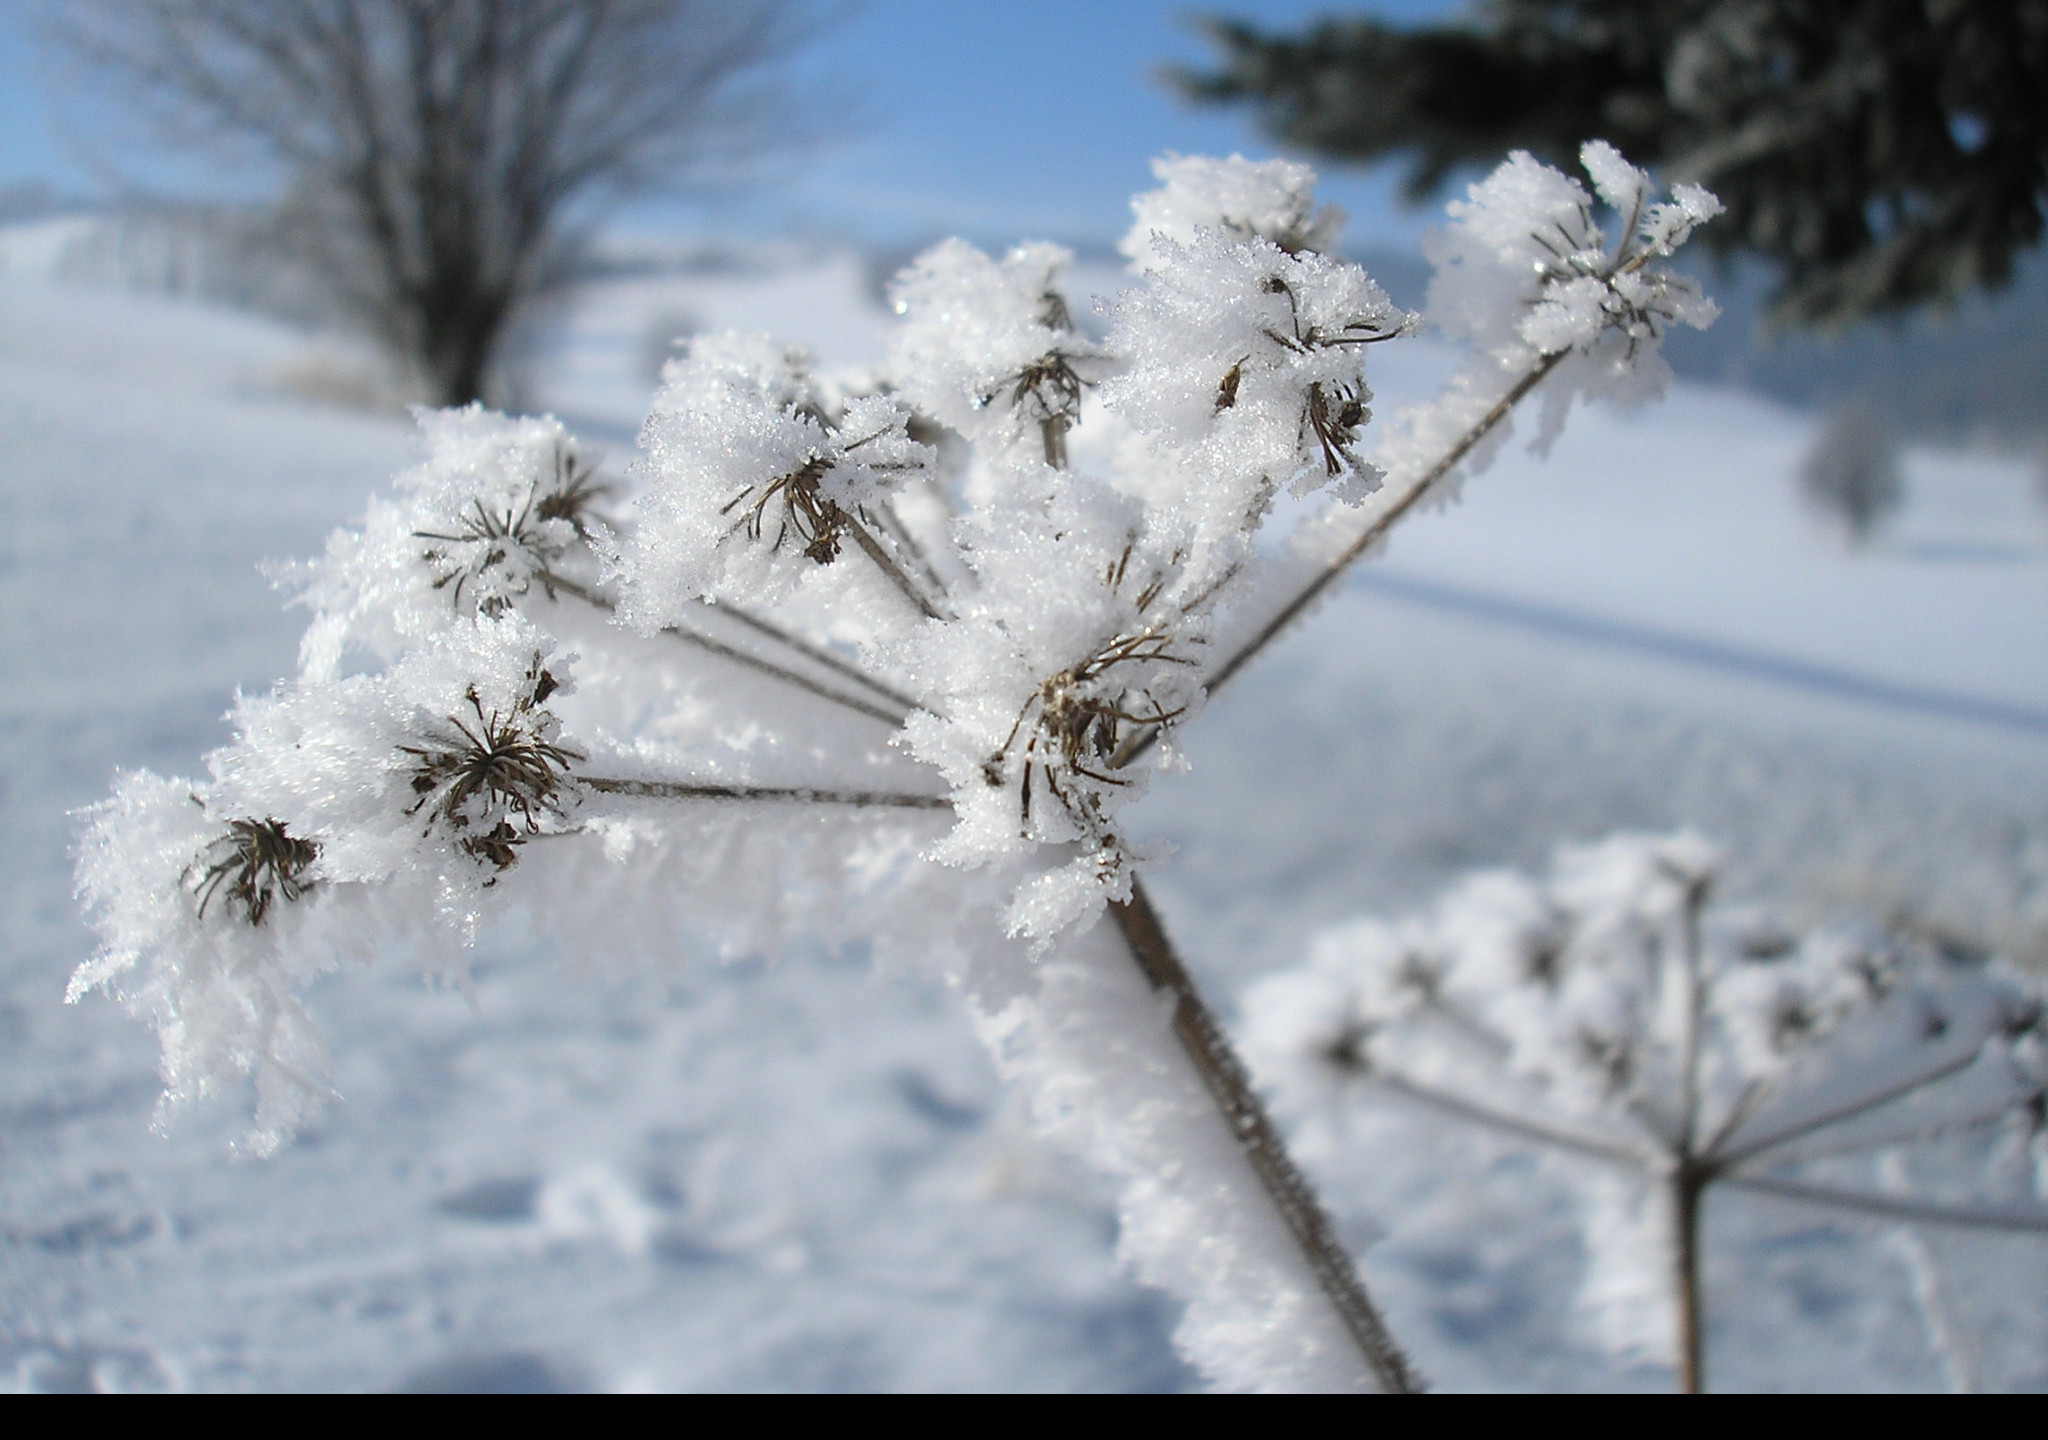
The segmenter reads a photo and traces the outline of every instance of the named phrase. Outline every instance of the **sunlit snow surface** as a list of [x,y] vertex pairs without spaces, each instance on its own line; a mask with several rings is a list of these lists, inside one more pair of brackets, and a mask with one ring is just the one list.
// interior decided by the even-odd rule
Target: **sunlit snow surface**
[[[258,559],[308,554],[412,453],[402,420],[306,404],[280,389],[308,342],[245,316],[0,276],[0,857],[0,1377],[29,1388],[1149,1389],[1191,1384],[1169,1347],[1172,1306],[1117,1273],[1111,1207],[1091,1177],[1027,1135],[950,995],[920,982],[871,976],[863,956],[800,952],[728,966],[681,954],[666,973],[622,972],[566,936],[486,935],[471,996],[425,990],[409,964],[332,978],[313,992],[343,1099],[273,1161],[233,1162],[246,1100],[209,1103],[153,1136],[153,1037],[103,1000],[62,1008],[63,980],[90,945],[69,894],[69,809],[99,798],[119,765],[184,770],[226,734],[218,719],[237,684],[259,690],[290,669],[298,627],[254,570]],[[1184,740],[1196,772],[1159,786],[1141,816],[1182,848],[1156,885],[1169,923],[1220,1004],[1340,916],[1410,910],[1471,865],[1540,862],[1556,840],[1691,820],[1730,845],[1737,889],[1806,912],[1908,908],[1932,925],[2018,947],[2048,936],[2048,538],[2022,465],[1913,453],[1914,504],[1878,552],[1851,558],[1796,510],[1791,483],[1809,422],[1750,400],[1684,388],[1636,416],[1578,415],[1548,465],[1513,451],[1452,511],[1405,528],[1385,561],[1213,704]],[[1390,1110],[1339,1153],[1307,1154],[1420,1366],[1444,1388],[1663,1386],[1661,1369],[1618,1367],[1570,1303],[1583,1262],[1562,1165]],[[1710,1219],[1711,1380],[1720,1388],[1935,1388],[1946,1382],[1886,1228],[1754,1199],[1718,1197]],[[614,280],[578,299],[534,364],[536,395],[623,461],[664,328],[747,326],[812,341],[828,364],[873,359],[888,321],[857,258],[825,257],[765,270]],[[1989,1387],[2048,1388],[2048,1244],[1927,1234]],[[1447,357],[1420,341],[1380,365],[1381,408],[1425,393]]]

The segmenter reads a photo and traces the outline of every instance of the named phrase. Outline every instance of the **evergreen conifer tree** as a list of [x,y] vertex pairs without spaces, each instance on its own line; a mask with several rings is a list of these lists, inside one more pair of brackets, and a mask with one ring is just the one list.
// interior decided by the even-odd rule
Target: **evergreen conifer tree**
[[1208,26],[1223,54],[1212,73],[1176,73],[1176,84],[1202,101],[1253,103],[1277,138],[1331,157],[1365,161],[1405,153],[1409,195],[1421,199],[1457,170],[1517,148],[1557,161],[1598,135],[1679,178],[1709,185],[1729,209],[1709,243],[1757,253],[1778,267],[1780,316],[1828,326],[2004,286],[2018,254],[2041,239],[2048,164],[2048,0],[1482,0],[1468,16],[1438,27],[1403,28],[1368,19],[1327,18],[1291,36],[1219,19]]

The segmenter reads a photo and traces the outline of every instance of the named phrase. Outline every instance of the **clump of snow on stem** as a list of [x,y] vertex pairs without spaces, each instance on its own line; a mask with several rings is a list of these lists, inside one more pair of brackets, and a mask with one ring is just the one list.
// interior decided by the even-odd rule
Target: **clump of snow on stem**
[[1133,197],[1134,224],[1118,247],[1140,273],[1170,267],[1173,247],[1191,245],[1206,232],[1220,232],[1239,241],[1263,240],[1290,254],[1332,250],[1345,217],[1339,207],[1315,205],[1316,172],[1308,165],[1286,161],[1251,162],[1235,155],[1226,159],[1168,154],[1153,160],[1152,169],[1160,188]]
[[[259,1093],[253,1147],[267,1154],[325,1099],[320,1046],[297,992],[336,960],[336,934],[313,915],[343,892],[371,887],[415,897],[460,939],[474,928],[480,898],[529,837],[559,826],[568,799],[557,782],[571,754],[555,744],[559,724],[546,706],[568,673],[547,639],[510,614],[438,632],[379,675],[301,681],[237,706],[235,742],[209,755],[203,783],[132,773],[92,812],[81,848],[79,887],[102,944],[71,981],[70,999],[103,987],[150,1016],[159,1030],[167,1104],[181,1104],[253,1072]],[[542,784],[505,766],[538,756],[559,758]]]
[[962,240],[944,241],[921,255],[895,279],[891,289],[895,310],[905,318],[892,344],[887,368],[907,399],[942,424],[997,452],[1040,452],[1049,466],[1064,465],[1064,435],[1082,421],[1082,389],[1099,377],[1103,357],[1076,329],[1059,281],[1072,256],[1065,248],[1041,242],[1016,247],[998,261]]
[[[213,782],[201,794],[210,814],[273,817],[321,849],[314,877],[330,883],[378,883],[406,869],[433,874],[455,913],[466,914],[503,865],[482,839],[508,830],[522,838],[559,819],[558,787],[540,772],[567,768],[547,754],[559,750],[560,727],[549,702],[567,692],[568,665],[554,656],[555,643],[516,614],[439,632],[382,673],[289,685],[270,696],[243,699],[234,717],[238,740],[207,757]],[[475,760],[471,784],[457,786],[450,773],[464,760]]]
[[865,396],[839,404],[812,378],[806,353],[759,336],[726,335],[696,339],[687,355],[669,362],[642,435],[636,478],[643,483],[627,538],[608,547],[606,576],[619,584],[621,617],[644,631],[659,630],[702,600],[723,597],[766,606],[788,598],[808,576],[875,541],[864,509],[931,463],[932,451],[907,435],[912,413],[890,396]]
[[1355,501],[1379,486],[1382,472],[1361,458],[1357,446],[1371,415],[1364,365],[1367,346],[1405,334],[1413,318],[1398,310],[1361,267],[1316,253],[1291,254],[1262,237],[1208,229],[1184,244],[1162,240],[1151,285],[1128,295],[1118,306],[1109,346],[1127,362],[1125,372],[1105,386],[1105,402],[1171,458],[1159,471],[1182,476],[1180,493],[1159,498],[1183,507],[1202,536],[1239,537],[1257,523],[1276,490],[1290,484],[1298,495],[1335,481],[1338,497]]
[[1021,891],[1007,918],[1008,929],[1041,941],[1095,916],[1108,899],[1128,898],[1133,865],[1144,853],[1122,840],[1115,817],[1145,789],[1145,771],[1120,767],[1119,747],[1138,727],[1176,723],[1196,705],[1204,619],[1186,609],[1182,569],[1147,546],[1142,507],[1102,482],[1070,474],[1042,504],[1010,506],[995,515],[970,552],[979,584],[960,598],[961,612],[949,623],[924,627],[908,651],[910,672],[924,682],[932,701],[905,725],[905,742],[918,758],[936,766],[950,785],[958,824],[932,854],[947,864],[982,864],[1051,844],[1078,843],[1080,855]]

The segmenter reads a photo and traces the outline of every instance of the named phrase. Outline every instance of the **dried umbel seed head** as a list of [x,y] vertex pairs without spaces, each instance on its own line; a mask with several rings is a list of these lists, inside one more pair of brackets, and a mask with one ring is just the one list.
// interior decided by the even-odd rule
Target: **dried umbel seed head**
[[1064,295],[1055,289],[1047,288],[1041,296],[1040,325],[1055,332],[1071,332],[1074,328],[1070,307]]
[[1354,448],[1360,430],[1370,416],[1360,393],[1352,387],[1317,381],[1309,386],[1303,415],[1301,448],[1306,449],[1311,434],[1319,448],[1325,472],[1331,476],[1364,469],[1365,464]]
[[1369,1074],[1373,1068],[1369,1044],[1374,1027],[1358,1021],[1348,1023],[1320,1048],[1320,1057],[1338,1071],[1351,1076]]
[[822,491],[822,482],[835,466],[829,457],[814,455],[803,466],[762,486],[750,487],[725,505],[721,513],[730,514],[751,499],[753,503],[742,511],[739,526],[751,541],[763,538],[767,511],[780,498],[782,513],[771,548],[779,550],[793,532],[802,546],[802,553],[819,565],[828,564],[838,558],[842,539],[851,522],[844,509]]
[[239,906],[249,925],[261,926],[276,900],[297,901],[314,886],[308,875],[320,852],[316,842],[290,835],[282,822],[274,820],[230,820],[227,832],[211,843],[195,865],[199,916],[203,919],[211,901],[224,890],[228,908]]
[[1630,1089],[1635,1079],[1638,1066],[1634,1043],[1629,1037],[1604,1034],[1589,1027],[1581,1027],[1574,1037],[1581,1062],[1589,1069],[1598,1074],[1609,1097],[1622,1095]]
[[413,759],[411,787],[419,798],[407,813],[428,811],[431,822],[444,824],[465,853],[503,872],[517,860],[517,848],[539,831],[542,816],[560,816],[564,780],[572,764],[583,756],[548,739],[554,727],[553,717],[539,707],[559,687],[551,674],[537,665],[528,675],[528,689],[509,712],[486,710],[474,686],[466,694],[471,714],[448,717],[451,732],[422,745],[398,747]]
[[568,554],[575,538],[587,538],[595,504],[612,489],[595,481],[595,471],[571,446],[556,444],[551,476],[534,480],[518,505],[495,506],[474,498],[450,531],[413,531],[415,538],[439,542],[422,556],[435,575],[435,589],[452,588],[452,598],[459,604],[466,588],[488,576],[497,582],[477,606],[486,616],[500,616],[536,579],[553,599],[553,567]]
[[1070,307],[1062,293],[1049,287],[1041,294],[1038,324],[1058,339],[1044,354],[1009,373],[974,398],[977,409],[991,406],[1007,393],[1009,403],[1020,416],[1041,427],[1047,463],[1055,468],[1065,468],[1067,460],[1065,437],[1080,421],[1083,390],[1095,381],[1088,372],[1100,367],[1105,357],[1075,332]]
[[1008,762],[1013,753],[1021,755],[1020,816],[1028,834],[1034,791],[1041,786],[1086,831],[1101,829],[1098,799],[1072,784],[1076,778],[1121,788],[1131,782],[1114,770],[1114,756],[1132,728],[1166,726],[1185,712],[1185,706],[1165,708],[1146,691],[1117,686],[1115,675],[1122,666],[1163,664],[1193,666],[1195,661],[1174,652],[1167,636],[1147,632],[1114,640],[1083,663],[1046,679],[1025,703],[1002,746],[982,763],[983,776],[992,788],[1008,784]]
[[1041,427],[1047,463],[1055,468],[1065,468],[1067,461],[1065,435],[1080,421],[1083,390],[1090,382],[1078,367],[1097,357],[1082,350],[1055,349],[1027,364],[976,399],[982,408],[994,403],[1006,390],[1015,412]]
[[869,433],[845,440],[841,428],[849,413],[834,417],[790,411],[788,417],[812,422],[825,433],[797,468],[763,483],[748,485],[721,508],[721,515],[739,515],[728,535],[742,533],[757,542],[768,532],[770,510],[780,510],[771,547],[777,551],[794,534],[805,556],[821,566],[837,560],[843,540],[850,537],[873,555],[871,515],[855,500],[838,498],[857,492],[860,477],[895,477],[927,470],[930,455],[893,449],[899,458],[885,458],[908,427],[900,410]]
[[[533,516],[530,501],[518,510],[498,513],[487,508],[482,500],[474,500],[454,533],[425,531],[414,532],[416,538],[448,542],[463,549],[428,549],[423,557],[435,574],[434,588],[451,588],[451,597],[459,605],[466,587],[489,572],[503,568],[514,546],[530,551],[543,561],[552,558],[537,549],[528,527]],[[491,595],[480,602],[479,609],[488,616],[501,615],[510,604],[503,596]]]
[[1312,351],[1362,346],[1400,338],[1413,332],[1416,318],[1387,306],[1383,311],[1358,316],[1333,329],[1326,329],[1313,322],[1304,323],[1301,296],[1284,275],[1272,274],[1266,277],[1261,287],[1265,293],[1286,296],[1290,311],[1290,334],[1267,328],[1264,334],[1285,349],[1301,355]]
[[579,537],[588,538],[592,521],[596,519],[595,506],[614,491],[614,486],[596,481],[596,467],[580,455],[571,445],[558,444],[555,451],[555,473],[551,484],[540,493],[533,506],[534,517],[541,521],[560,520],[568,523]]

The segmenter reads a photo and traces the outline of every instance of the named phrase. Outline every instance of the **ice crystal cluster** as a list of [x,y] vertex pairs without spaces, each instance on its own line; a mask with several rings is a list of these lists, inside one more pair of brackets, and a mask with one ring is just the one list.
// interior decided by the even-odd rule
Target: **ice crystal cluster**
[[[1132,1178],[1125,1245],[1155,1274],[1199,1232],[1211,1259],[1175,1281],[1200,1329],[1204,1288],[1247,1290],[1213,1199],[1162,1201],[1160,1135],[1136,1093],[1159,1066],[1110,1064],[1083,985],[1053,983],[1086,929],[1158,856],[1123,820],[1212,686],[1265,641],[1241,638],[1301,598],[1255,543],[1280,494],[1321,497],[1318,534],[1361,532],[1387,497],[1443,478],[1553,368],[1555,389],[1635,396],[1659,382],[1656,341],[1669,323],[1705,324],[1712,307],[1657,265],[1715,205],[1696,189],[1653,204],[1647,177],[1598,144],[1583,157],[1617,238],[1596,227],[1597,200],[1576,181],[1519,154],[1450,210],[1427,318],[1472,348],[1473,362],[1439,401],[1398,418],[1374,455],[1369,374],[1374,350],[1423,326],[1334,248],[1340,216],[1315,204],[1312,172],[1297,164],[1167,157],[1123,247],[1134,277],[1091,334],[1062,285],[1067,251],[1033,243],[996,257],[948,240],[895,279],[896,339],[872,373],[818,374],[801,347],[760,335],[702,336],[666,367],[627,477],[604,484],[561,424],[470,409],[420,414],[424,459],[318,558],[280,576],[312,614],[298,677],[236,708],[233,738],[194,780],[129,774],[89,819],[78,875],[103,944],[72,989],[107,988],[156,1022],[172,1103],[255,1074],[258,1150],[275,1146],[326,1094],[300,991],[321,970],[411,944],[459,976],[461,948],[493,907],[572,933],[592,954],[771,953],[796,933],[938,968],[959,982],[1048,1115],[1085,1093],[1097,1120],[1051,1117]],[[1291,1365],[1265,1323],[1216,1329],[1204,1363],[1240,1379]],[[1141,1049],[1172,1044],[1121,998],[1110,1006]]]
[[[1362,918],[1319,934],[1303,966],[1262,980],[1246,996],[1246,1057],[1295,1124],[1336,1124],[1359,1106],[1395,1104],[1587,1161],[1593,1202],[1584,1213],[1589,1264],[1581,1298],[1618,1352],[1670,1353],[1671,1181],[1748,1188],[1855,1213],[2020,1230],[2048,1227],[2048,1137],[2041,1108],[2048,1089],[2048,1028],[2041,985],[1994,958],[1947,958],[1907,937],[1826,927],[1794,930],[1754,907],[1709,904],[1722,859],[1696,832],[1624,836],[1561,850],[1543,879],[1497,870],[1468,876],[1427,912],[1396,923]],[[1965,1140],[2005,1208],[1917,1202],[1895,1183],[1912,1149]],[[1951,1155],[1947,1180],[1971,1169]]]

